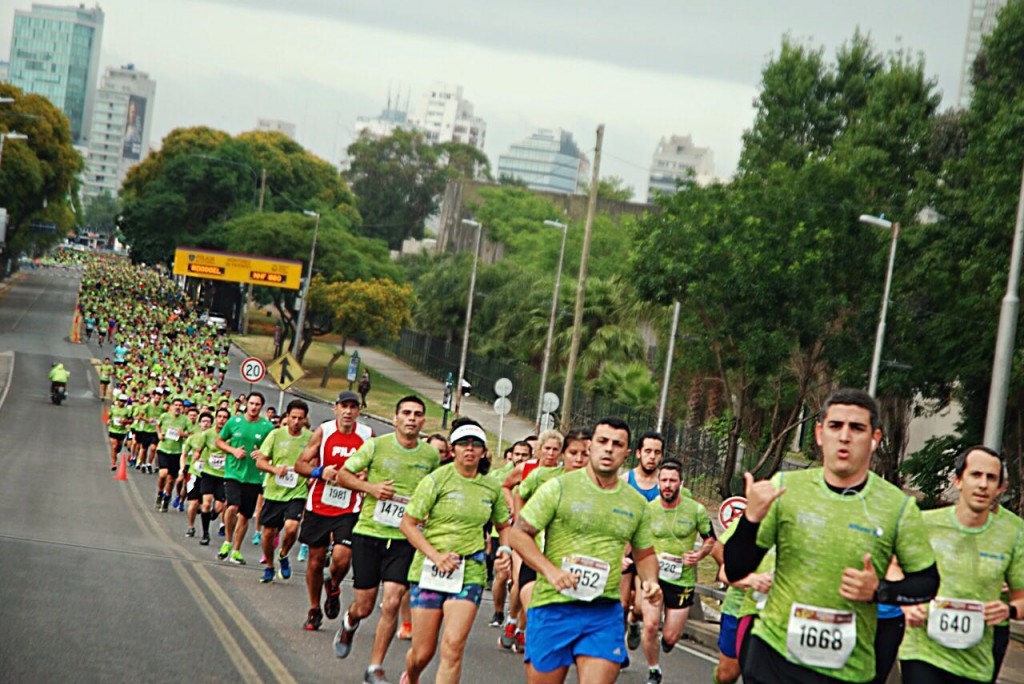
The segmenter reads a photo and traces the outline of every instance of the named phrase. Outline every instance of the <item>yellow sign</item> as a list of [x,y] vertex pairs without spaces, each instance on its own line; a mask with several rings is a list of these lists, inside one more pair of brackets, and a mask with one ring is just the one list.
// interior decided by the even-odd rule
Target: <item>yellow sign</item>
[[262,257],[230,252],[184,247],[178,247],[175,251],[173,274],[216,280],[245,283],[297,290],[301,286],[302,261]]
[[273,361],[267,367],[266,372],[267,376],[277,384],[281,390],[286,390],[294,383],[305,375],[305,372],[295,358],[290,353],[286,352],[284,354]]

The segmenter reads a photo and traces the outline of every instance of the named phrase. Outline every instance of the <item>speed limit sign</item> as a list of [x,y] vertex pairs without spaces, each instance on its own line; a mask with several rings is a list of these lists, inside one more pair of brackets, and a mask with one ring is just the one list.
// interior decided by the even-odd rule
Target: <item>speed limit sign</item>
[[242,378],[250,383],[256,383],[264,378],[266,371],[266,367],[264,363],[261,359],[253,357],[248,357],[242,361],[240,371]]

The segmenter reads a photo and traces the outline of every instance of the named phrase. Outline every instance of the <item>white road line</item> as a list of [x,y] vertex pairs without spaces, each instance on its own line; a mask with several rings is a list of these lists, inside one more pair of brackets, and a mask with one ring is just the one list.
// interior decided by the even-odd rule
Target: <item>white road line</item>
[[15,359],[15,355],[13,351],[9,351],[1,354],[10,358],[10,364],[9,371],[3,393],[0,397],[0,408],[1,410],[10,390],[11,385],[13,378]]

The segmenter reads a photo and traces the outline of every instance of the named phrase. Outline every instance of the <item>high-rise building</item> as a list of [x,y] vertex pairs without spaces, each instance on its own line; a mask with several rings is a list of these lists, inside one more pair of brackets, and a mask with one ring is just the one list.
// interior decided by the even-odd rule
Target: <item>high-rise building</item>
[[82,193],[84,197],[94,197],[106,191],[113,196],[117,195],[129,169],[148,155],[156,85],[147,73],[135,69],[133,64],[107,69],[97,94],[88,141],[88,148]]
[[75,6],[59,6],[33,3],[30,11],[16,10],[10,51],[9,82],[27,92],[45,96],[69,118],[74,143],[82,143],[89,135],[97,85],[104,16],[99,6],[89,9],[83,4]]
[[508,152],[499,156],[498,177],[510,177],[524,182],[529,188],[570,194],[580,192],[588,181],[590,162],[574,141],[571,133],[559,128],[540,128],[526,138],[511,145]]
[[423,131],[431,143],[458,142],[467,143],[483,151],[486,135],[486,121],[474,115],[473,103],[463,98],[463,86],[440,82],[436,82],[415,102],[409,111],[407,120],[409,125]]
[[710,182],[714,177],[714,162],[713,153],[710,148],[695,147],[690,135],[684,136],[673,135],[668,138],[662,137],[653,155],[649,173],[649,182],[647,196],[647,201],[652,203],[656,194],[674,194],[677,189],[676,180],[687,179],[692,172],[696,181],[702,184]]
[[996,25],[999,11],[1006,5],[1007,0],[972,0],[960,80],[958,99],[960,106],[965,107],[969,104],[973,90],[971,79],[974,62],[982,45],[982,40]]
[[294,141],[296,132],[296,124],[281,120],[263,118],[259,118],[257,122],[257,130],[262,131],[280,132]]

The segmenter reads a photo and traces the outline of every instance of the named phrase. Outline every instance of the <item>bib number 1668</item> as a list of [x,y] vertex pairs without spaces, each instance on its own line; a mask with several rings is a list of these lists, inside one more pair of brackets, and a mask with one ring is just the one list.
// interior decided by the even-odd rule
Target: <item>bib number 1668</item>
[[799,639],[800,646],[810,648],[817,648],[823,650],[829,650],[838,651],[842,650],[843,636],[839,629],[823,628],[819,628],[808,625],[801,625]]

